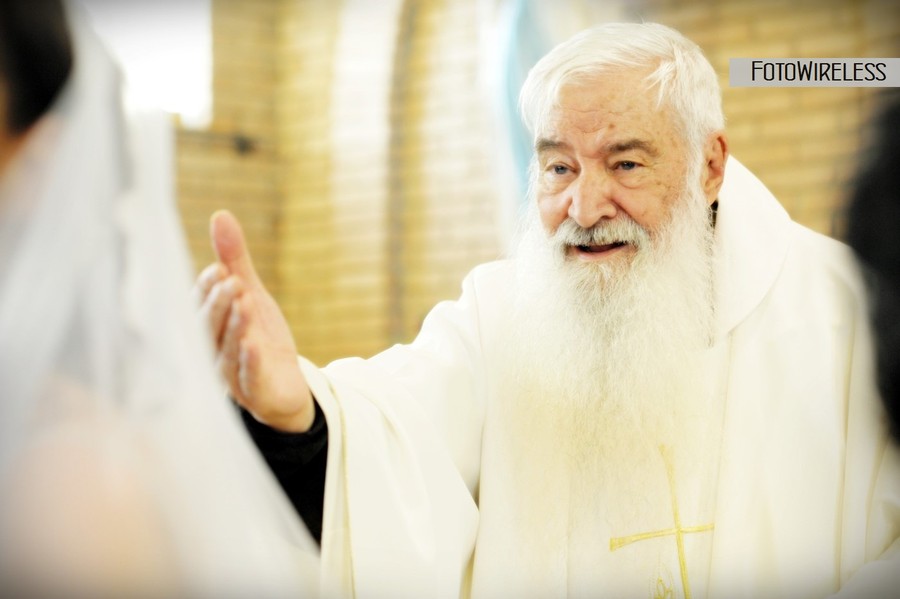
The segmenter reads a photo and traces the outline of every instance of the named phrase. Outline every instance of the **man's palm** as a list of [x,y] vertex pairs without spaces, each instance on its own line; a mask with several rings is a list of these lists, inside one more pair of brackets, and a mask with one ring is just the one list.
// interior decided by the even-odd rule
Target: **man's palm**
[[[210,228],[213,246],[220,263],[204,271],[198,284],[205,305],[209,305],[208,311],[221,370],[236,400],[259,420],[279,430],[297,432],[308,430],[314,413],[310,391],[298,365],[296,348],[290,329],[278,305],[262,284],[254,268],[238,221],[229,212],[221,211],[213,215]],[[203,276],[216,281],[211,285],[203,285]],[[205,286],[210,290],[202,293]]]

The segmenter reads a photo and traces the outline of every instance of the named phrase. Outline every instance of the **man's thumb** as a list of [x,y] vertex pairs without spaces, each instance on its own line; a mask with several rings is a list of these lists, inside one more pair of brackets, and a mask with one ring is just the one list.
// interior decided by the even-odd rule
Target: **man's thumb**
[[210,223],[210,232],[213,248],[218,258],[231,273],[236,275],[249,284],[259,283],[259,281],[246,245],[241,227],[237,219],[228,210],[219,210],[212,215]]

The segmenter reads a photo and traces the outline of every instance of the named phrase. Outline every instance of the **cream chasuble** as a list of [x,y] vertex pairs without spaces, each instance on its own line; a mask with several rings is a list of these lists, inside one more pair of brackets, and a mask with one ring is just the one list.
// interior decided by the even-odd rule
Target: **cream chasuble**
[[874,383],[866,310],[856,266],[846,247],[792,223],[780,205],[752,174],[733,158],[728,161],[716,225],[716,338],[706,356],[707,388],[699,391],[670,442],[635,437],[627,427],[597,438],[596,447],[581,453],[554,452],[554,438],[523,438],[510,432],[499,378],[515,270],[507,261],[478,267],[464,282],[461,299],[436,305],[413,344],[394,347],[369,360],[341,360],[321,370],[301,359],[301,365],[329,424],[329,445],[321,561],[324,597],[646,597],[881,597],[896,594],[900,581],[900,460],[889,440]]
[[560,444],[549,438],[518,439],[509,429],[510,416],[498,401],[488,406],[485,427],[480,495],[481,527],[476,545],[473,597],[705,597],[712,551],[718,471],[729,343],[725,342],[705,352],[702,370],[723,375],[708,377],[706,388],[696,389],[700,397],[668,445],[640,429],[623,431],[610,440],[597,439],[593,454],[570,455],[566,450],[548,460],[544,454]]
[[[597,597],[596,589],[608,589],[607,596],[685,599],[706,597],[715,525],[715,506],[724,400],[725,378],[716,376],[709,379],[710,389],[697,391],[706,394],[705,411],[695,414],[672,445],[654,445],[650,439],[642,448],[646,455],[641,462],[648,465],[646,472],[632,472],[633,476],[648,479],[643,488],[651,487],[656,492],[644,495],[616,496],[616,489],[610,489],[608,501],[597,504],[597,511],[611,515],[593,520],[608,523],[604,537],[609,536],[608,553],[601,553],[582,594],[576,578],[570,596]],[[727,373],[727,351],[723,346],[708,351],[709,372]],[[637,506],[616,522],[612,515],[622,512],[621,506]]]

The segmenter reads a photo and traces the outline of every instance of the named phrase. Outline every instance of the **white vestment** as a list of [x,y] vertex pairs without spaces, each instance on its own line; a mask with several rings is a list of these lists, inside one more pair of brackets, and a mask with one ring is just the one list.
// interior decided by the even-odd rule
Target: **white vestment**
[[[680,525],[686,560],[678,557],[671,509],[629,530],[611,529],[597,540],[597,581],[624,575],[613,560],[640,546],[669,560],[636,584],[637,596],[684,596],[683,577],[690,577],[696,597],[883,597],[900,589],[900,559],[895,541],[900,533],[900,462],[888,436],[875,385],[864,294],[853,258],[845,246],[793,223],[765,187],[737,161],[730,159],[719,201],[716,228],[716,336],[708,364],[709,389],[722,437],[706,471],[714,482],[701,510],[682,513]],[[495,404],[504,327],[509,322],[515,286],[514,266],[508,261],[477,267],[464,282],[460,300],[438,304],[411,345],[394,347],[369,360],[341,360],[319,370],[301,359],[301,364],[329,425],[329,441],[322,548],[324,596],[391,597],[503,597],[579,595],[579,579],[558,540],[549,538],[544,556],[529,554],[521,537],[545,523],[518,520],[516,510],[533,490],[515,485],[513,471],[518,456],[510,453]],[[600,522],[616,490],[601,489],[596,508]],[[664,498],[668,463],[662,451],[658,465]],[[611,547],[631,543],[626,536],[664,531],[612,551]],[[559,473],[547,472],[547,485],[555,484]],[[679,488],[678,503],[693,492]]]

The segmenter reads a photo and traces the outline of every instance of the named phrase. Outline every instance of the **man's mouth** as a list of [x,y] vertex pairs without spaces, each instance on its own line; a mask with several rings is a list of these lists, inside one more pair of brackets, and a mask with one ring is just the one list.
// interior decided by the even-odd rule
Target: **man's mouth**
[[623,241],[619,241],[613,243],[601,245],[579,245],[575,246],[576,250],[581,253],[590,254],[601,254],[628,244]]
[[621,251],[625,251],[629,247],[634,247],[631,243],[623,241],[612,242],[614,243],[602,244],[582,244],[569,246],[567,254],[570,259],[576,259],[583,262],[603,262],[612,258]]

